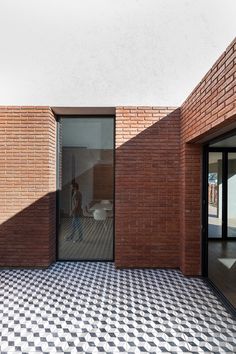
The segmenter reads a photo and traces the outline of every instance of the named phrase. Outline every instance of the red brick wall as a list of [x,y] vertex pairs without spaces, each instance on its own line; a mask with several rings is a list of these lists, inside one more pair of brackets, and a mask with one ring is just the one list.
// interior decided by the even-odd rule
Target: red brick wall
[[181,224],[182,256],[181,269],[186,274],[201,274],[201,171],[201,156],[202,156],[200,140],[209,138],[213,132],[215,134],[220,134],[221,130],[226,128],[236,121],[236,40],[234,40],[209,71],[183,104],[181,108],[181,179],[182,191]]
[[117,267],[178,267],[180,263],[180,251],[179,246],[180,242],[179,225],[180,214],[179,201],[180,194],[179,185],[179,110],[173,108],[145,107],[118,107],[116,113],[116,144],[115,177],[115,263]]
[[[201,141],[218,132],[236,122],[236,41],[235,39],[179,109],[152,107],[118,107],[116,119],[116,168],[115,191],[116,195],[115,224],[115,262],[118,267],[180,267],[185,274],[201,274]],[[56,126],[54,117],[49,107],[0,107],[0,226],[0,266],[46,266],[55,259],[55,174]]]
[[181,201],[180,208],[181,212],[180,216],[181,220],[181,260],[180,267],[185,275],[201,275],[201,185],[201,146],[197,144],[181,144],[181,177],[181,196],[180,194]]
[[49,107],[0,107],[0,190],[0,266],[45,266],[51,263],[55,258],[55,172],[56,130],[55,119]]
[[208,72],[190,95],[183,104],[181,108],[181,127],[182,137],[184,142],[194,142],[216,130],[233,120],[235,120],[236,108],[236,39],[235,39]]

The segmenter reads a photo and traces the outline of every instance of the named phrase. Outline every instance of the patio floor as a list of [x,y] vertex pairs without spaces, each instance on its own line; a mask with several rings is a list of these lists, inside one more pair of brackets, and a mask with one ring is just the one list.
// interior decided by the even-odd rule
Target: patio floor
[[201,278],[186,278],[177,270],[115,270],[113,263],[58,262],[46,270],[28,270],[16,269],[0,271],[0,353],[10,353],[113,353],[236,353],[236,322],[226,310]]

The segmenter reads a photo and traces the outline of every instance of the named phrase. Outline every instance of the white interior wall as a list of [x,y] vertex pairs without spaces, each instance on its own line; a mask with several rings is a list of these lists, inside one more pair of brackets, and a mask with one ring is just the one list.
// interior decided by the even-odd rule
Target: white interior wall
[[[228,223],[230,227],[236,227],[236,160],[235,153],[229,153],[228,166],[228,172],[229,170],[228,179],[228,217]],[[210,161],[209,169],[211,173],[217,173],[218,193],[218,213],[220,220],[222,217],[222,209],[223,205],[222,200],[222,154],[214,152],[210,154]],[[217,160],[218,157],[218,162]]]
[[71,207],[71,189],[72,167],[72,155],[74,155],[75,163],[75,181],[79,184],[80,190],[82,194],[82,207],[88,206],[93,199],[93,167],[100,159],[101,154],[100,150],[80,149],[72,149],[68,148],[63,150],[62,169],[63,183],[61,193],[61,203],[60,207],[67,214],[69,214]]
[[71,191],[72,169],[72,155],[75,162],[75,181],[79,184],[82,195],[82,207],[88,206],[93,199],[93,168],[95,164],[105,162],[113,163],[107,159],[111,158],[101,152],[105,150],[113,150],[114,138],[113,134],[114,122],[112,118],[81,118],[70,118],[62,119],[62,185],[60,207],[66,214],[69,214],[71,206]]
[[68,118],[62,121],[62,126],[63,132],[62,139],[62,143],[64,147],[85,147],[89,149],[113,149],[114,139],[113,135],[114,123],[113,119],[100,117],[98,118],[81,118],[77,119],[73,118]]
[[[231,159],[228,160],[228,168],[229,172],[228,181],[228,218],[232,220],[234,222],[231,222],[235,228],[236,226],[236,155],[234,154],[233,153],[233,157],[231,153]],[[229,223],[230,225],[230,220]]]

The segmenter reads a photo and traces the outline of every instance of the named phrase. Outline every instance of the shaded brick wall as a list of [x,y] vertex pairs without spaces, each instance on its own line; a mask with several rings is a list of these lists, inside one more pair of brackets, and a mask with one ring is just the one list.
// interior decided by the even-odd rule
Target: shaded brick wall
[[179,267],[180,261],[180,246],[179,221],[180,216],[179,199],[180,195],[179,184],[179,140],[180,136],[179,125],[179,110],[174,108],[144,107],[118,107],[116,113],[116,140],[115,183],[116,206],[115,211],[115,262],[117,267]]
[[[202,147],[200,140],[218,132],[236,122],[236,40],[234,40],[197,86],[179,109],[167,107],[118,107],[116,111],[116,170],[115,191],[116,195],[115,244],[115,262],[117,267],[181,267],[184,274],[201,275],[201,165]],[[0,226],[0,266],[46,266],[55,259],[55,218],[56,130],[55,119],[49,107],[0,107]]]
[[49,107],[0,107],[0,190],[0,266],[45,266],[51,263],[55,258],[55,196],[56,130],[55,119]]
[[202,149],[199,140],[203,138],[207,139],[211,134],[219,132],[236,121],[236,40],[234,40],[209,71],[187,99],[181,107],[181,188],[182,192],[181,221],[182,258],[181,269],[186,274],[201,274],[201,173],[201,165]]
[[180,265],[181,269],[185,275],[201,275],[201,190],[202,186],[201,181],[201,173],[202,175],[201,162],[202,150],[200,145],[196,144],[181,144],[180,158],[181,182],[181,196],[180,194],[181,202],[180,207],[181,229],[181,261]]

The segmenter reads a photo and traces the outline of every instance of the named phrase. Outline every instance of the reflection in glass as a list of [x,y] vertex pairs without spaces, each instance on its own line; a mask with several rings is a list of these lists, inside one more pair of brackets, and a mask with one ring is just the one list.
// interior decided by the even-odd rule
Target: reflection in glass
[[[208,230],[209,235],[208,240],[208,277],[233,306],[236,307],[236,241],[231,238],[236,235],[236,153],[209,152],[209,158],[208,169],[209,173],[208,178],[208,223],[209,221]],[[228,218],[224,221],[228,232],[222,235],[222,199],[226,200],[228,196],[227,209]],[[222,170],[222,155],[227,163]],[[223,179],[224,187],[222,191],[222,181]],[[224,209],[224,218],[226,218],[226,214]],[[228,172],[226,166],[228,163]],[[226,189],[228,190],[227,195],[226,194]]]
[[209,152],[208,179],[208,238],[221,238],[222,234],[222,152]]
[[227,187],[228,193],[228,206],[227,210],[228,218],[228,237],[236,237],[236,153],[228,153],[228,189]]
[[59,227],[58,258],[66,260],[113,260],[113,143],[113,118],[63,118],[61,121],[61,140],[59,146],[60,175],[59,218]]

